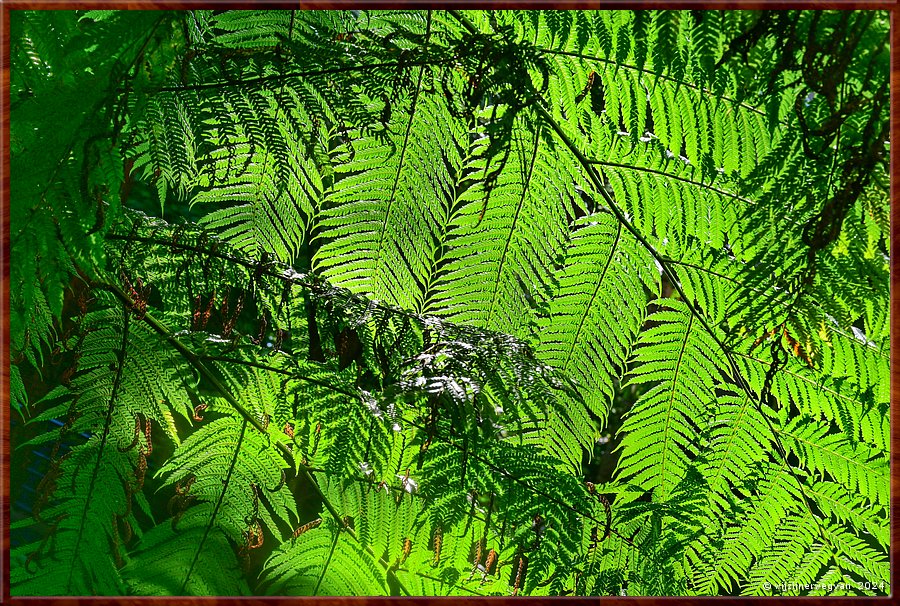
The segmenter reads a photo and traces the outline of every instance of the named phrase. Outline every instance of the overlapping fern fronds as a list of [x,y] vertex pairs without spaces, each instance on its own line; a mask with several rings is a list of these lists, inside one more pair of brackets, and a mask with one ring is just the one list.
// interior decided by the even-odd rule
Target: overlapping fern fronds
[[[889,445],[887,183],[887,18],[875,12],[557,11],[196,11],[145,16],[112,11],[25,13],[12,20],[12,397],[31,434],[18,448],[53,448],[29,518],[13,525],[12,594],[441,595],[756,595],[809,584],[828,594],[889,593]],[[608,425],[614,429],[616,472],[594,484],[581,477]],[[43,140],[34,135],[69,105],[80,112]],[[637,394],[624,415],[611,404],[627,392]],[[44,83],[65,73],[61,94]]]

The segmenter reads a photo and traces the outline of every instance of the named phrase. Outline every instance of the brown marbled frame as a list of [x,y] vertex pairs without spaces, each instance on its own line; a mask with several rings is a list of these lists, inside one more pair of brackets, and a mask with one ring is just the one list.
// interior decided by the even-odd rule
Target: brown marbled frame
[[[557,603],[586,605],[600,601],[607,605],[636,604],[643,606],[712,603],[722,606],[751,606],[755,604],[800,600],[807,606],[872,604],[885,605],[892,603],[891,597],[700,597],[683,598],[617,597],[592,598],[582,597],[541,598],[484,597],[478,598],[373,597],[262,597],[240,598],[195,597],[191,598],[84,597],[70,598],[26,597],[11,598],[9,592],[9,498],[10,494],[9,439],[9,310],[10,244],[9,181],[10,175],[9,140],[9,88],[10,76],[8,23],[10,10],[36,9],[55,10],[114,8],[118,9],[179,10],[219,6],[232,8],[331,9],[354,7],[379,8],[449,8],[658,9],[878,9],[891,11],[891,130],[892,152],[890,164],[892,205],[891,216],[891,403],[900,400],[900,375],[895,358],[900,349],[900,226],[900,156],[894,148],[900,139],[900,58],[900,0],[814,0],[796,1],[774,0],[679,0],[668,2],[657,0],[616,0],[608,2],[575,0],[447,0],[432,2],[417,0],[342,0],[298,2],[271,0],[256,2],[244,0],[183,1],[155,0],[0,0],[0,140],[0,301],[0,526],[2,530],[0,549],[0,604],[58,605],[179,604],[205,605],[236,604],[271,605],[303,604],[382,605],[398,602],[411,605],[441,603],[497,605],[525,602],[541,606]],[[890,554],[892,587],[896,587],[900,576],[897,565],[898,525],[897,507],[900,494],[900,470],[897,459],[900,436],[898,430],[899,410],[891,406],[891,545]]]

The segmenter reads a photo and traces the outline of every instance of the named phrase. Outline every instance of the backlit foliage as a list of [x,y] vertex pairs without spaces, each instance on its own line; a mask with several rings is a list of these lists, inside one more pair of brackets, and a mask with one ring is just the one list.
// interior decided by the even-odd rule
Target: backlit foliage
[[[40,452],[41,479],[27,498],[34,511],[12,523],[12,595],[626,595],[889,594],[888,15],[878,12],[422,11],[11,12],[11,405],[28,438],[14,444],[14,461]],[[636,394],[615,434],[615,473],[592,484],[584,473],[623,390]]]

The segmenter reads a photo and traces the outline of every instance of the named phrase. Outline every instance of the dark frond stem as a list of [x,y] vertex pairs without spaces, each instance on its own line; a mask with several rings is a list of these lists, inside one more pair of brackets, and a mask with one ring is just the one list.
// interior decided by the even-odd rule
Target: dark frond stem
[[294,379],[329,389],[334,391],[354,398],[358,398],[359,394],[329,383],[301,375],[286,369],[273,367],[265,364],[251,361],[219,356],[198,355],[198,359],[238,365],[255,368],[288,376]]
[[[77,553],[83,535],[88,510],[99,473],[104,451],[109,437],[112,416],[120,388],[126,356],[130,318],[130,306],[126,305],[123,308],[123,315],[122,344],[117,356],[117,367],[109,403],[105,416],[104,427],[97,455],[97,459],[93,468],[87,494],[79,522],[79,528],[77,533],[73,551]],[[71,591],[72,574],[75,568],[75,562],[71,562],[66,584],[67,592]]]
[[325,358],[321,344],[321,337],[318,329],[317,314],[317,304],[311,293],[307,291],[304,296],[305,299],[304,304],[307,315],[308,337],[309,345],[308,347],[309,359],[315,362],[324,362]]
[[[233,263],[249,270],[256,271],[260,268],[260,262],[243,258],[206,248],[155,238],[140,236],[133,234],[126,235],[110,233],[105,236],[107,240],[139,243],[166,246],[174,250],[202,254]],[[283,276],[270,272],[263,268],[261,275],[278,278]],[[294,283],[311,287],[313,283],[293,280]]]
[[[174,243],[169,240],[132,235],[126,236],[114,234],[107,234],[107,239],[121,241],[129,241],[166,246],[174,250],[201,254],[235,263],[240,266],[255,271],[261,269],[260,276],[267,276],[283,282],[300,286],[314,293],[323,294],[330,291],[331,287],[324,283],[311,280],[305,275],[288,275],[260,266],[260,262],[250,261],[224,253],[195,246],[178,243]],[[421,320],[421,315],[411,311],[379,302],[373,302],[358,294],[347,293],[347,297],[356,302],[365,304],[375,309],[383,310],[404,317],[414,320]]]
[[745,382],[730,352],[723,343],[708,322],[686,295],[675,273],[668,265],[666,258],[662,256],[639,230],[633,226],[606,190],[600,177],[590,161],[569,138],[552,116],[540,103],[536,102],[534,106],[539,116],[548,123],[581,164],[617,219],[659,263],[667,277],[679,294],[691,313],[698,318],[712,338],[721,349],[727,358],[736,382],[745,390],[752,395],[752,390]]
[[447,13],[451,15],[467,29],[470,34],[475,34],[479,33],[477,27],[461,12],[457,10],[448,10]]
[[632,170],[654,174],[682,182],[691,185],[712,191],[721,195],[727,197],[752,205],[754,201],[734,193],[711,186],[704,183],[681,177],[655,169],[644,167],[613,162],[589,159],[588,162],[593,165],[607,166]]
[[[244,406],[240,404],[220,382],[217,378],[202,362],[198,356],[178,339],[160,322],[148,312],[144,316],[144,321],[180,353],[212,386],[246,420],[265,436],[267,432],[260,423]],[[128,295],[117,285],[110,283],[99,283],[93,282],[94,286],[107,290],[112,293],[129,306],[133,303]],[[293,460],[285,446],[283,453]]]

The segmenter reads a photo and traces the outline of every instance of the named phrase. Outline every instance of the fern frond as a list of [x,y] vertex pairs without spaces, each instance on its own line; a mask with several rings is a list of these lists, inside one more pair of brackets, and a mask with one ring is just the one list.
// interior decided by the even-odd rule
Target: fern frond
[[694,436],[710,421],[711,409],[727,371],[723,361],[715,358],[716,345],[683,303],[669,300],[664,303],[668,307],[648,317],[655,324],[641,335],[633,360],[636,365],[629,378],[630,383],[656,383],[653,387],[640,398],[622,426],[625,436],[620,447],[622,451],[619,462],[618,477],[656,490],[657,497],[662,499],[683,476],[691,453],[698,452]]
[[[326,208],[317,226],[322,240],[313,264],[316,271],[339,286],[408,308],[417,308],[434,250],[430,243],[435,241],[442,214],[439,202],[445,195],[444,149],[452,150],[456,144],[451,137],[459,135],[459,126],[447,117],[441,101],[423,92],[409,106],[405,115],[397,110],[396,136],[389,146],[369,138],[352,142],[346,151],[349,155],[337,173],[334,188],[326,197]],[[442,138],[433,142],[424,138],[418,131]]]
[[[237,596],[251,595],[237,560],[233,555],[234,545],[222,530],[215,528],[207,535],[205,530],[213,505],[203,504],[190,509],[176,520],[167,519],[144,533],[140,542],[130,556],[130,562],[121,571],[130,593],[147,596],[208,595]],[[193,566],[193,571],[187,584],[182,586],[183,574]],[[197,546],[202,542],[206,545],[195,562]]]
[[[652,292],[656,287],[652,260],[607,212],[578,219],[563,265],[554,278],[558,285],[554,297],[550,300],[545,316],[538,319],[537,330],[541,338],[536,352],[545,361],[576,379],[586,400],[586,410],[579,410],[574,402],[566,407],[565,425],[573,428],[582,448],[589,449],[592,441],[596,438],[597,428],[591,417],[605,419],[614,388],[614,381],[620,378],[639,328],[644,320],[643,310],[632,305],[645,296],[645,288]],[[617,315],[615,322],[608,320],[610,311]],[[605,258],[602,265],[597,265],[597,258]]]
[[775,535],[773,545],[762,554],[749,573],[749,583],[744,587],[743,595],[759,595],[763,593],[766,587],[771,587],[771,581],[786,578],[800,565],[805,555],[813,545],[817,532],[814,522],[807,517],[790,517],[781,521]]
[[755,479],[747,485],[753,494],[743,513],[726,532],[721,545],[714,554],[713,563],[713,577],[718,584],[727,590],[734,590],[736,582],[740,583],[747,574],[755,560],[759,559],[782,521],[792,512],[796,512],[798,501],[797,487],[794,479],[784,466],[766,462],[760,467]]
[[285,544],[281,551],[275,554],[269,562],[270,572],[267,577],[272,583],[268,590],[270,595],[325,595],[336,596],[353,595],[366,596],[389,595],[385,582],[377,580],[380,576],[377,566],[363,549],[351,541],[341,540],[340,529],[330,520],[324,526],[308,532],[299,537],[295,545]]
[[856,492],[875,502],[885,503],[886,487],[889,480],[888,461],[882,452],[860,443],[854,445],[847,442],[843,436],[831,434],[827,425],[802,417],[797,417],[789,422],[784,428],[775,431],[787,439],[785,445],[800,458],[801,465],[816,473],[826,473],[851,491]]
[[47,466],[36,480],[30,464],[15,487],[10,564],[14,595],[646,595],[889,594],[890,293],[888,232],[889,18],[878,11],[403,11],[15,11],[10,17],[11,274],[10,395],[23,420],[13,424],[14,453]]
[[[279,523],[289,525],[297,518],[296,505],[289,491],[283,489],[273,492],[263,489],[279,486],[282,470],[287,467],[286,461],[255,431],[246,431],[243,423],[230,415],[205,423],[186,439],[156,475],[164,478],[164,486],[187,480],[192,475],[191,494],[201,502],[219,503],[210,515],[209,524],[217,526],[234,542],[239,543],[248,525],[244,518],[257,516],[264,525],[274,533],[280,534]],[[225,475],[228,481],[223,485],[220,475],[221,469],[232,470]],[[198,552],[207,547],[202,544],[197,546]]]
[[[124,548],[119,542],[119,517],[127,511],[126,501],[130,498],[124,486],[131,482],[134,453],[119,454],[110,442],[97,435],[84,444],[75,447],[60,465],[60,474],[56,482],[60,488],[68,489],[65,497],[39,513],[46,526],[46,539],[17,547],[10,553],[11,560],[15,563],[11,577],[20,595],[117,595],[122,593],[123,585],[118,568],[121,564]],[[135,524],[134,517],[128,516],[124,523]],[[83,558],[85,552],[98,554],[93,558]]]

